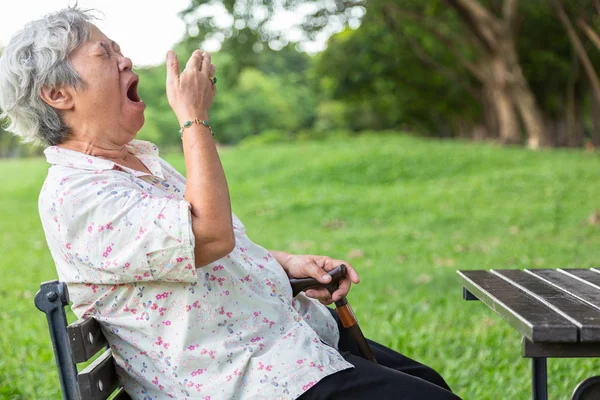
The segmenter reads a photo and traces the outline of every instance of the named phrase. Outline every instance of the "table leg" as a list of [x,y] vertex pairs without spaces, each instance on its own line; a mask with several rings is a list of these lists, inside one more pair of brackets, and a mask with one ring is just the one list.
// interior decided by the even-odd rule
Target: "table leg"
[[537,358],[532,358],[532,384],[533,400],[548,400],[547,379],[547,359],[543,357]]

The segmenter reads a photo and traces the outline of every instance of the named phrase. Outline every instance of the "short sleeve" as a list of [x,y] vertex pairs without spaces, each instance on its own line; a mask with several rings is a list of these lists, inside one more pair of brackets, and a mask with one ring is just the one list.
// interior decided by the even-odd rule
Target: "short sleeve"
[[111,171],[92,175],[71,176],[65,191],[55,201],[57,223],[62,231],[59,235],[62,255],[72,270],[69,274],[70,281],[102,284],[126,283],[144,281],[193,282],[197,279],[194,257],[194,239],[192,230],[190,204],[185,200],[163,197],[155,197],[122,172]]

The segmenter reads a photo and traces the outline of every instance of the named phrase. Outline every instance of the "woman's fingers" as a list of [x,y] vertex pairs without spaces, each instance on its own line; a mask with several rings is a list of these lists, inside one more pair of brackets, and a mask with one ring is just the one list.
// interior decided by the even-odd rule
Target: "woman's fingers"
[[203,52],[205,53],[202,53],[202,63],[200,69],[201,71],[207,73],[205,74],[209,75],[211,71],[210,69],[211,61],[211,57],[210,53],[207,52]]
[[331,295],[327,289],[323,288],[316,288],[314,289],[310,289],[305,292],[305,293],[308,297],[313,298],[318,300],[322,303],[327,305],[332,303],[333,301],[331,297]]
[[345,264],[346,266],[348,279],[349,278],[352,283],[357,284],[361,281],[358,274],[354,268],[348,263],[344,261],[338,260],[338,265],[341,264]]
[[309,276],[317,280],[322,283],[330,283],[331,277],[322,268],[313,261],[311,261],[305,265],[304,271],[303,271],[306,276]]
[[201,65],[203,58],[203,53],[199,50],[195,50],[192,54],[188,61],[185,68],[193,71],[198,71],[201,69]]
[[176,54],[170,50],[167,54],[167,83],[174,82],[179,75],[180,71],[180,66],[179,61]]
[[351,285],[349,279],[343,279],[340,283],[337,290],[331,295],[333,301],[337,301],[348,294],[350,290]]
[[168,54],[167,67],[167,96],[171,107],[179,119],[183,121],[188,120],[192,117],[199,117],[206,118],[211,107],[216,93],[216,87],[209,81],[207,72],[211,67],[210,58],[209,54],[200,50],[195,50],[190,57],[183,72],[179,73],[179,64],[174,53],[171,50]]

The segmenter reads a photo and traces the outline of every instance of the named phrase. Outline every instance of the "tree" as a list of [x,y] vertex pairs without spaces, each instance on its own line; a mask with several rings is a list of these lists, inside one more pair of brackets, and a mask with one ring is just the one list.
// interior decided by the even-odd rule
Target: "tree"
[[[183,14],[193,32],[222,38],[227,46],[235,46],[244,54],[239,63],[252,62],[265,43],[275,48],[291,38],[285,31],[272,28],[278,9],[303,10],[305,15],[299,40],[321,34],[342,30],[330,40],[329,47],[318,59],[316,74],[326,92],[355,110],[354,127],[361,120],[380,127],[408,124],[419,129],[435,130],[438,135],[490,137],[509,144],[526,142],[532,148],[560,145],[580,145],[584,139],[585,110],[589,109],[589,88],[595,86],[591,72],[599,61],[597,55],[589,53],[589,44],[584,44],[589,60],[586,66],[574,48],[572,37],[557,29],[556,14],[551,2],[521,2],[517,0],[375,0],[364,1],[282,0],[272,2],[233,0],[223,1],[223,11],[230,14],[231,24],[221,25],[207,10],[208,0],[195,0]],[[596,0],[561,3],[568,14],[589,15]],[[347,26],[355,27],[361,18],[363,23],[354,31]],[[583,62],[585,74],[579,73]]]

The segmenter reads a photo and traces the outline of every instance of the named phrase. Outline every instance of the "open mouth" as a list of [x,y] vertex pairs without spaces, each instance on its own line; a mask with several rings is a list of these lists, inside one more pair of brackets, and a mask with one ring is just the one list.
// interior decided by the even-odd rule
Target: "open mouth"
[[138,88],[139,79],[135,79],[130,85],[127,91],[127,98],[131,101],[135,103],[137,103],[141,102],[141,100],[138,94],[137,88]]

